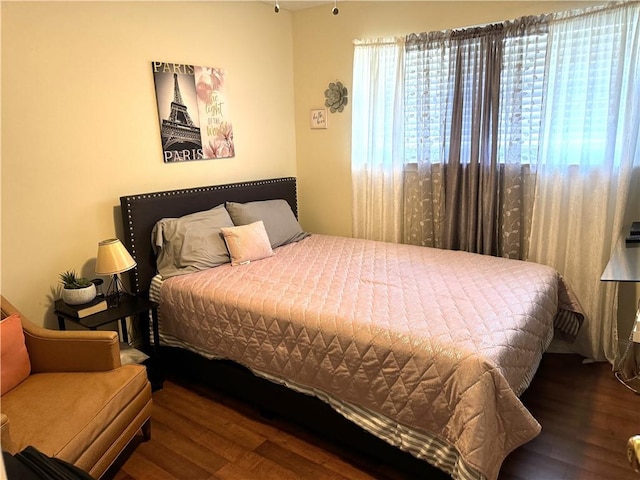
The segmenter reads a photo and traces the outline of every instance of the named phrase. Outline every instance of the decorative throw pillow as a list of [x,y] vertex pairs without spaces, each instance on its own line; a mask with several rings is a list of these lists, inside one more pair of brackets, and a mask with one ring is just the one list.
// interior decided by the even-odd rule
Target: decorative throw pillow
[[220,227],[230,227],[235,226],[223,204],[209,210],[195,213],[176,218],[163,218],[156,223],[152,232],[152,242],[156,255],[157,269],[159,274],[165,279],[174,276],[219,266],[230,261],[228,251],[220,231]]
[[20,315],[16,313],[0,321],[0,395],[3,395],[12,389],[24,380],[30,375],[31,369],[30,361],[26,347]]
[[251,261],[259,260],[274,255],[266,230],[262,221],[258,221],[247,225],[232,227],[226,227],[221,229],[231,257],[231,265],[235,266],[248,263]]
[[259,201],[244,203],[227,202],[226,207],[232,220],[235,225],[246,225],[257,221],[262,220],[268,235],[272,249],[290,243],[299,241],[309,236],[309,233],[304,232],[298,222],[288,202],[282,199],[275,200]]

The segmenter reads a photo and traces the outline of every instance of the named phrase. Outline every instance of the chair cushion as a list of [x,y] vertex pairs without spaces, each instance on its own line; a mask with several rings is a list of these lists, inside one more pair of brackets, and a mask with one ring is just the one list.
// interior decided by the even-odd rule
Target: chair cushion
[[25,339],[19,314],[15,313],[0,321],[0,395],[3,395],[12,389],[29,376],[31,370],[31,366],[27,350],[25,344]]
[[42,373],[31,375],[15,388],[2,397],[1,411],[8,416],[11,426],[11,445],[2,448],[14,454],[30,444],[47,455],[57,457],[74,464],[89,446],[98,440],[113,443],[116,439],[104,439],[104,433],[114,421],[123,422],[122,415],[130,410],[126,407],[134,401],[139,403],[141,391],[149,400],[151,396],[145,368],[139,365],[126,365],[113,370],[102,372]]

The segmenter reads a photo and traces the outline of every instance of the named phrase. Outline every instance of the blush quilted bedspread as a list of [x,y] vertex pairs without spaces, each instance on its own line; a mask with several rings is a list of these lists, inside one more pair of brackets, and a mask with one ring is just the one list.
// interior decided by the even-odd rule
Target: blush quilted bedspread
[[552,336],[554,317],[559,309],[575,307],[559,304],[568,292],[556,270],[541,265],[468,253],[313,234],[305,240],[278,248],[275,256],[240,266],[227,265],[168,279],[162,283],[160,302],[162,332],[217,357],[227,358],[253,369],[330,395],[373,412],[419,432],[427,432],[454,448],[467,470],[475,471],[479,478],[495,479],[508,452],[537,436],[541,427],[519,400]]

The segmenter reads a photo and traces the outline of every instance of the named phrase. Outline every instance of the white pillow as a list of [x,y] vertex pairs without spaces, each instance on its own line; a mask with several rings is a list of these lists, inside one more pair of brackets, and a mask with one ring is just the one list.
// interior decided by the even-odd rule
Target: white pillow
[[231,259],[232,266],[242,265],[253,261],[262,259],[274,255],[263,221],[258,221],[251,224],[233,227],[222,227],[221,231],[228,249]]

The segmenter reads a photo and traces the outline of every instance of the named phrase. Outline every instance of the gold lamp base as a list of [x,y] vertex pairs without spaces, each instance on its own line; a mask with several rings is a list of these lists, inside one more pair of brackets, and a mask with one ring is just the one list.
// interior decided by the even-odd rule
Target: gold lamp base
[[627,445],[627,453],[628,459],[631,465],[635,472],[640,473],[640,435],[637,435],[629,438]]

